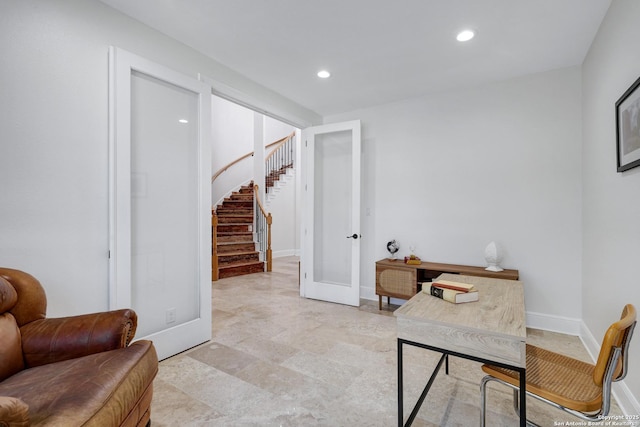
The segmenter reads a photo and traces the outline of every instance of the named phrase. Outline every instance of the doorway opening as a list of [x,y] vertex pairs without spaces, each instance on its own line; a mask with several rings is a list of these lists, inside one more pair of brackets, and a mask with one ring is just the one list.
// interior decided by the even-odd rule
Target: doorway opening
[[[299,147],[299,128],[219,96],[212,94],[212,182],[211,186],[212,208],[216,223],[213,239],[212,278],[216,279],[264,271],[266,238],[259,236],[264,227],[255,211],[261,208],[272,218],[271,234],[269,241],[269,256],[280,257],[300,254],[299,230],[300,226]],[[253,191],[256,184],[257,192]]]

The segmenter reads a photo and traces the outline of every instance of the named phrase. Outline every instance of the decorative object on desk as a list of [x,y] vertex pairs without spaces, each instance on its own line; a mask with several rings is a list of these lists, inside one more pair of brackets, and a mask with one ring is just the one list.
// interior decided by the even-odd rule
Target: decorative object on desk
[[484,254],[486,261],[488,265],[485,270],[497,272],[504,271],[499,265],[502,260],[502,252],[500,247],[493,241],[486,246]]
[[415,248],[414,244],[409,246],[410,255],[404,257],[404,262],[405,264],[414,265],[420,265],[421,263],[421,259],[415,255]]
[[400,247],[397,241],[395,239],[390,241],[387,244],[387,249],[390,254],[391,254],[391,258],[389,259],[396,260],[396,254],[398,251]]
[[404,257],[404,262],[405,264],[414,265],[420,265],[421,263],[421,259],[415,255],[413,253],[412,255]]
[[615,104],[616,124],[617,158],[617,172],[622,172],[635,167],[640,166],[640,90],[637,90],[640,85],[640,78],[638,78],[624,94],[620,98]]
[[429,283],[427,282],[422,284],[423,292],[427,294],[455,304],[478,301],[479,299],[479,295],[478,291],[463,292],[450,289],[439,288],[435,283]]

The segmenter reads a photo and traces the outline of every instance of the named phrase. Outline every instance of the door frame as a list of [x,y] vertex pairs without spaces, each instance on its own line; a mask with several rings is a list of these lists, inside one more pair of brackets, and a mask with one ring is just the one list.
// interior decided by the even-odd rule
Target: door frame
[[122,49],[111,46],[109,52],[109,309],[131,308],[132,304],[131,189],[131,72],[138,72],[192,91],[198,95],[199,122],[198,143],[198,205],[197,209],[198,225],[198,254],[199,312],[197,318],[136,339],[153,339],[160,360],[166,358],[211,339],[211,194],[209,185],[211,173],[211,131],[210,127],[211,107],[211,88],[202,82]]

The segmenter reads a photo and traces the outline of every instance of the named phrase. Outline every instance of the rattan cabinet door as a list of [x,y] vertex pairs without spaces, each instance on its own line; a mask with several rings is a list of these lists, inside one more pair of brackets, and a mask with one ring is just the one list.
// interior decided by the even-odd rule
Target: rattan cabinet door
[[386,296],[408,299],[417,293],[417,278],[416,269],[412,268],[405,268],[399,267],[397,268],[385,266],[376,266],[376,294]]

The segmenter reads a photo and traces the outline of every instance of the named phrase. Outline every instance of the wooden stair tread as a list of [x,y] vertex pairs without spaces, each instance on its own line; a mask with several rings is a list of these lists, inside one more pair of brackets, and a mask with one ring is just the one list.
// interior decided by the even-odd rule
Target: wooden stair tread
[[265,264],[264,263],[263,261],[240,261],[236,262],[222,265],[219,266],[220,269],[231,268],[245,266],[261,264]]
[[260,252],[256,251],[236,251],[232,252],[218,253],[219,258],[222,257],[234,256],[251,255],[257,254]]
[[218,242],[218,246],[225,246],[242,244],[247,245],[245,244],[252,243],[256,243],[252,241],[244,241],[240,240],[238,241],[230,241]]
[[219,266],[218,272],[220,279],[255,273],[264,272],[264,261],[253,261],[251,262],[237,262],[229,264]]
[[231,242],[217,245],[218,249],[218,256],[231,254],[235,255],[237,254],[241,255],[246,252],[250,252],[252,254],[259,254],[259,252],[255,250],[255,242],[251,241],[246,241],[242,242]]
[[241,235],[239,234],[234,234],[218,235],[218,242],[221,243],[229,243],[240,242],[244,243],[249,242],[253,242],[255,243],[251,235],[252,233],[248,234]]

